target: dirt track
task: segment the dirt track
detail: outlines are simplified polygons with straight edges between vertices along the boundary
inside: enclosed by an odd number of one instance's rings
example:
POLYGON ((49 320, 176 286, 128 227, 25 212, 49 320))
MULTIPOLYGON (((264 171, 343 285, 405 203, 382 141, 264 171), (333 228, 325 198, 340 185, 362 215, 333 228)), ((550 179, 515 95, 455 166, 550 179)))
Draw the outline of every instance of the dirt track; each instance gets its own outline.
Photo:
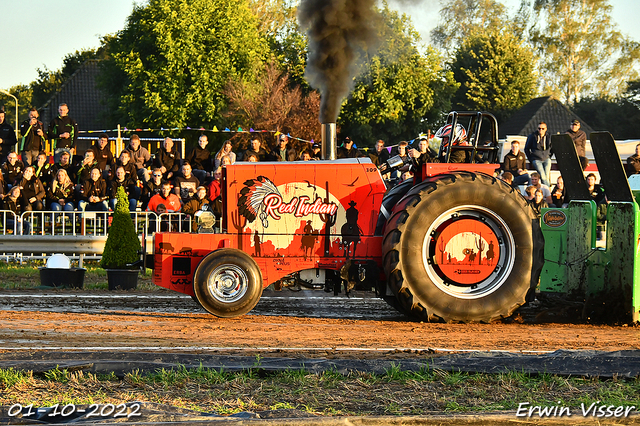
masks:
MULTIPOLYGON (((219 319, 205 313, 175 313, 104 311, 91 313, 2 310, 0 314, 0 348, 69 347, 162 347, 221 348, 247 348, 270 352, 272 348, 299 348, 303 353, 308 348, 319 354, 347 348, 386 349, 431 349, 537 351, 551 351, 559 349, 619 350, 640 348, 640 334, 635 326, 601 326, 593 325, 496 323, 492 324, 433 324, 412 322, 405 320, 358 320, 338 318, 310 318, 295 316, 254 315, 231 319, 219 319)), ((361 356, 357 351, 351 351, 354 356, 361 356)))

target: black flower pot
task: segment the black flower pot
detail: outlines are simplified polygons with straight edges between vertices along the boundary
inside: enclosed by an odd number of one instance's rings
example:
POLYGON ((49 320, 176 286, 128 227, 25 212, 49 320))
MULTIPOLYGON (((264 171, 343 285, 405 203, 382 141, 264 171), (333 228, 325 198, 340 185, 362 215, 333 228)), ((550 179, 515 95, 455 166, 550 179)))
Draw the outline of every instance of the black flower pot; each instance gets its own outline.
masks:
POLYGON ((137 287, 138 276, 139 270, 137 269, 132 270, 128 269, 107 269, 108 286, 109 290, 131 290, 137 287))
POLYGON ((41 285, 47 287, 78 288, 83 288, 84 277, 86 270, 85 268, 54 268, 40 267, 39 269, 41 285))

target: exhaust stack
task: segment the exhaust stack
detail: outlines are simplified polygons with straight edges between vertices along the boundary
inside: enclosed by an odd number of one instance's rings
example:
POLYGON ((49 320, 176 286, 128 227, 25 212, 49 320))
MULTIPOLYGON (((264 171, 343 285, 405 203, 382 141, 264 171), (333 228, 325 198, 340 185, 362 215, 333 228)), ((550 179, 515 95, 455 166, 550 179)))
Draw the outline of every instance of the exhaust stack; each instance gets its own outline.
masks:
POLYGON ((336 123, 321 123, 321 136, 322 140, 321 153, 321 159, 326 160, 335 160, 337 157, 337 140, 336 123))

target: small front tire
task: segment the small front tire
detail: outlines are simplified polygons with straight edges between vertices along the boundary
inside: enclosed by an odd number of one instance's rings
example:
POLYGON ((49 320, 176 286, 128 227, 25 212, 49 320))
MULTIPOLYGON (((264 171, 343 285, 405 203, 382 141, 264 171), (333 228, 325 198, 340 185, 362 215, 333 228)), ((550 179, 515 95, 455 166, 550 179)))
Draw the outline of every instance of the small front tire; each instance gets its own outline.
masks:
POLYGON ((202 259, 194 274, 194 293, 201 306, 210 313, 216 316, 226 318, 244 315, 253 309, 261 297, 263 286, 263 281, 260 269, 254 260, 248 254, 236 249, 221 249, 213 252, 202 259))

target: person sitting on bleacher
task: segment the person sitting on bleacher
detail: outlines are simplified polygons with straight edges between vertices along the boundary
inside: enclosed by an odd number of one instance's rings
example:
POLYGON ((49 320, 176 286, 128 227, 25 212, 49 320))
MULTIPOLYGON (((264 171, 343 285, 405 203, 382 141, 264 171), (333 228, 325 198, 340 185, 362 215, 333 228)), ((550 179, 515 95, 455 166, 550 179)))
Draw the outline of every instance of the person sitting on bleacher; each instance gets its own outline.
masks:
POLYGON ((520 149, 520 143, 515 140, 511 142, 511 150, 504 157, 502 168, 504 172, 510 172, 513 176, 513 181, 512 185, 516 186, 521 185, 531 185, 531 178, 527 171, 526 166, 527 159, 524 153, 520 149))
POLYGON ((53 167, 48 160, 48 156, 44 152, 40 152, 37 157, 35 164, 33 165, 35 169, 35 174, 48 189, 54 177, 52 173, 53 167))
POLYGON ((75 183, 79 185, 89 180, 90 180, 91 170, 98 167, 98 163, 95 159, 95 153, 92 149, 88 149, 85 153, 83 158, 81 162, 76 164, 73 168, 73 173, 76 177, 75 183))
POLYGON ((10 152, 7 157, 6 162, 2 164, 1 168, 4 180, 8 187, 10 188, 16 184, 22 177, 22 174, 24 170, 24 166, 23 162, 19 160, 17 154, 14 152, 10 152))
POLYGON ((129 203, 129 211, 136 211, 138 198, 137 200, 138 189, 136 183, 127 177, 124 169, 122 166, 118 166, 115 171, 114 179, 110 180, 109 185, 109 190, 110 198, 109 205, 111 210, 115 211, 117 200, 117 196, 118 188, 123 187, 127 196, 129 203))
POLYGON ((35 176, 33 166, 29 167, 25 168, 22 179, 19 184, 21 188, 22 195, 25 211, 44 211, 44 201, 46 194, 45 188, 41 181, 35 176))
POLYGON ((56 178, 51 184, 47 193, 47 201, 49 210, 54 211, 73 211, 75 207, 74 204, 74 185, 71 181, 65 169, 59 169, 56 178))
POLYGON ((635 154, 627 158, 627 163, 626 168, 627 176, 640 173, 640 143, 635 146, 635 154))
POLYGON ((563 207, 565 200, 565 193, 566 193, 562 176, 558 176, 556 185, 552 188, 551 193, 552 201, 552 205, 559 208, 563 207))
POLYGON ((99 136, 98 143, 91 148, 94 152, 94 157, 97 162, 98 168, 103 172, 103 176, 106 180, 106 178, 114 173, 115 161, 113 154, 109 145, 109 138, 107 134, 104 133, 99 136))
POLYGON ((552 202, 551 196, 551 192, 548 186, 542 183, 541 182, 541 178, 539 172, 533 172, 531 175, 531 185, 537 189, 541 189, 544 195, 544 199, 547 204, 551 204, 552 202))
POLYGON ((161 169, 155 168, 152 173, 150 179, 146 182, 144 184, 142 188, 142 193, 140 199, 142 203, 142 211, 146 211, 148 203, 153 196, 162 192, 162 186, 165 181, 163 178, 163 175, 161 169))
POLYGON ((104 212, 108 211, 108 196, 106 183, 102 177, 101 171, 96 167, 91 169, 90 175, 90 179, 83 183, 81 193, 81 199, 79 202, 79 209, 83 211, 100 211, 104 212))
POLYGON ((77 183, 76 176, 74 172, 74 167, 71 163, 71 155, 68 151, 63 151, 60 156, 60 159, 58 163, 53 164, 52 169, 52 176, 55 177, 57 176, 57 172, 61 169, 63 169, 66 171, 69 178, 74 184, 77 183))

